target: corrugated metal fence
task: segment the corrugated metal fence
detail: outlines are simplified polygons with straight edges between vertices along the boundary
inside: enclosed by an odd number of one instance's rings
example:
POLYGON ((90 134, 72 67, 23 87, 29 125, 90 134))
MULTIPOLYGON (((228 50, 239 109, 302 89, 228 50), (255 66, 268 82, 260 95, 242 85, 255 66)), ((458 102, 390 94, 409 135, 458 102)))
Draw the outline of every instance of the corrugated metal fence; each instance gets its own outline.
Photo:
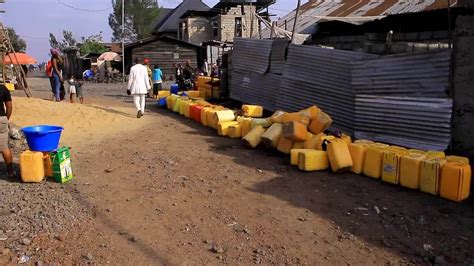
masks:
POLYGON ((296 111, 315 104, 332 116, 334 122, 333 126, 356 136, 413 148, 442 150, 447 148, 451 137, 451 112, 452 102, 447 96, 450 52, 446 50, 422 53, 390 56, 382 56, 307 46, 293 45, 287 46, 287 42, 275 40, 236 39, 233 58, 233 70, 230 91, 231 98, 250 104, 259 104, 269 111, 277 110, 296 111))

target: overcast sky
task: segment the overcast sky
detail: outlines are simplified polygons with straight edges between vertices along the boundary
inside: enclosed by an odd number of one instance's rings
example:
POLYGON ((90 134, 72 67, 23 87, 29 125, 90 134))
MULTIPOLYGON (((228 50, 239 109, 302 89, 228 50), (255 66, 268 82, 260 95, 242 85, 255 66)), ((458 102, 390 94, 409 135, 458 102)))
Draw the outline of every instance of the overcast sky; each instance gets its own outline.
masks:
MULTIPOLYGON (((62 29, 72 30, 78 40, 82 36, 88 36, 103 31, 104 41, 110 41, 111 37, 111 32, 108 22, 108 17, 111 12, 111 0, 6 0, 6 4, 1 4, 0 9, 6 10, 6 14, 0 14, 0 19, 7 27, 13 27, 20 36, 27 41, 27 53, 32 54, 39 62, 48 60, 49 42, 49 32, 54 33, 57 37, 62 36, 62 29), (60 4, 60 2, 64 3, 70 7, 60 4)), ((295 8, 296 4, 296 0, 277 0, 277 4, 273 5, 270 9, 272 13, 282 16, 295 8)), ((178 0, 160 0, 159 5, 165 7, 175 7, 182 1, 178 0)), ((219 0, 204 0, 205 3, 212 7, 219 0)), ((303 3, 308 1, 302 0, 303 3)))

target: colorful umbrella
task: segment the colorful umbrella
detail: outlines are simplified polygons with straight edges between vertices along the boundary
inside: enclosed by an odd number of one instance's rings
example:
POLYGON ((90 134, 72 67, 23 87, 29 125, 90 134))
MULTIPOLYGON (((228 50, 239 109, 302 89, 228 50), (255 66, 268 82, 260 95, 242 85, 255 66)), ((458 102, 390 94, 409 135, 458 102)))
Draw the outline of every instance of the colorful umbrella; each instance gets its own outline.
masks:
POLYGON ((98 60, 105 61, 120 61, 122 60, 119 54, 118 54, 114 52, 106 52, 99 56, 98 60))
POLYGON ((3 60, 3 64, 11 64, 22 65, 35 64, 37 63, 36 59, 29 55, 22 53, 17 53, 9 53, 5 55, 4 56, 3 60))

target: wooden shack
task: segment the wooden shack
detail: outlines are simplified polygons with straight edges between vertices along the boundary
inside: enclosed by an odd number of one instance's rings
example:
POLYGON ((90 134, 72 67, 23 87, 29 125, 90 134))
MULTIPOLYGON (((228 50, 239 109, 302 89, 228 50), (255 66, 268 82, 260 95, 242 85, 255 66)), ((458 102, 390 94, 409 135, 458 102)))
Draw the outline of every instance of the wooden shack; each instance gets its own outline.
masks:
POLYGON ((184 65, 187 60, 190 60, 193 67, 200 67, 203 62, 204 55, 202 47, 167 36, 154 36, 149 38, 132 43, 125 46, 125 61, 127 73, 128 74, 131 67, 137 57, 141 59, 146 58, 150 60, 150 66, 158 65, 162 70, 166 78, 174 74, 173 64, 182 64, 184 65))

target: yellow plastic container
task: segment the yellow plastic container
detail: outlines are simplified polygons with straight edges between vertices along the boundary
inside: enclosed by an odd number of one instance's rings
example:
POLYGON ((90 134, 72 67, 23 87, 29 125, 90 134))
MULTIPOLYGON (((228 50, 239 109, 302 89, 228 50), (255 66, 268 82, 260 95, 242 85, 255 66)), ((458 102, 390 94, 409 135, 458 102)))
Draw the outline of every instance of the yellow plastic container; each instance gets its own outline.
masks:
POLYGON ((442 167, 446 164, 446 159, 428 159, 422 161, 421 165, 420 174, 420 191, 434 195, 438 195, 439 189, 439 181, 442 167))
POLYGON ((324 131, 328 128, 329 128, 332 123, 332 121, 331 117, 327 114, 323 112, 320 112, 316 118, 312 120, 310 124, 309 125, 309 131, 314 134, 318 134, 323 132, 324 131))
POLYGON ((229 127, 235 125, 236 125, 240 124, 236 121, 230 121, 228 122, 221 122, 219 123, 217 129, 219 137, 220 136, 228 136, 229 134, 229 127))
POLYGON ((216 109, 211 109, 206 111, 206 119, 208 126, 217 130, 217 126, 219 121, 218 120, 217 116, 215 116, 215 113, 218 112, 216 109))
POLYGON ((251 128, 253 128, 260 125, 261 126, 265 128, 267 128, 271 126, 272 124, 268 118, 252 118, 251 123, 251 128))
POLYGON ((45 177, 53 177, 52 161, 51 160, 50 153, 48 152, 44 152, 43 155, 43 160, 45 172, 45 177))
POLYGON ((308 150, 306 149, 291 149, 290 153, 290 157, 291 165, 296 166, 300 165, 299 164, 299 152, 308 150))
POLYGON ((244 116, 248 117, 259 118, 263 116, 263 108, 262 106, 254 105, 244 105, 243 104, 242 109, 244 112, 244 116))
POLYGON ((327 149, 327 153, 332 170, 337 173, 343 171, 352 169, 353 163, 350 152, 348 146, 346 142, 342 140, 336 140, 329 143, 327 149))
POLYGON ((326 134, 322 133, 315 135, 316 150, 326 150, 327 148, 327 143, 329 143, 331 141, 333 141, 337 139, 333 136, 327 136, 326 134))
POLYGON ((174 112, 178 113, 180 112, 180 108, 182 101, 182 99, 180 98, 176 98, 174 102, 173 109, 174 112))
POLYGON ((456 162, 461 164, 465 164, 469 165, 470 164, 469 160, 470 159, 466 157, 454 156, 447 156, 446 158, 447 162, 456 162))
POLYGON ((206 107, 201 110, 201 124, 204 126, 208 126, 207 119, 207 113, 211 108, 206 107))
POLYGON ((316 149, 316 144, 315 135, 311 134, 313 133, 308 132, 307 139, 304 143, 304 148, 307 149, 316 149))
POLYGON ((300 112, 296 112, 294 113, 285 113, 282 118, 282 123, 297 122, 304 123, 302 124, 308 125, 310 121, 309 113, 307 114, 305 114, 300 112))
POLYGON ((424 154, 414 153, 409 154, 401 157, 400 162, 400 185, 408 188, 415 189, 419 189, 420 185, 420 178, 421 162, 427 158, 424 154))
POLYGON ((448 162, 442 169, 441 173, 440 182, 439 193, 441 197, 451 200, 459 202, 464 200, 469 197, 471 181, 471 174, 472 174, 470 165, 453 162, 448 162))
POLYGON ((265 146, 269 148, 276 148, 281 137, 283 128, 281 124, 276 123, 271 126, 270 127, 262 136, 262 141, 265 146))
POLYGON ((6 88, 10 91, 14 91, 15 89, 15 84, 11 83, 8 83, 8 82, 4 84, 6 88))
POLYGON ((225 122, 234 121, 236 117, 235 116, 233 111, 231 110, 221 110, 223 111, 218 111, 213 114, 213 121, 216 121, 217 123, 217 124, 225 122))
POLYGON ((401 150, 393 149, 393 150, 389 148, 390 149, 386 150, 383 156, 382 169, 381 179, 385 182, 395 184, 399 184, 399 170, 401 154, 406 155, 407 151, 403 152, 401 150))
POLYGON ((21 153, 19 158, 20 166, 21 178, 23 182, 31 183, 35 183, 42 182, 45 177, 45 170, 43 156, 44 158, 43 152, 38 152, 26 151, 21 153))
POLYGON ((304 149, 304 142, 294 142, 292 149, 304 149))
POLYGON ((309 114, 311 120, 317 118, 317 117, 320 113, 321 111, 317 106, 313 105, 314 106, 309 107, 307 110, 309 114))
POLYGON ((199 98, 200 96, 200 92, 198 91, 187 91, 185 92, 188 97, 193 98, 199 98))
POLYGON ((228 136, 231 138, 237 139, 238 138, 242 138, 242 127, 240 123, 229 126, 228 132, 228 136))
POLYGON ((409 149, 408 152, 412 154, 424 154, 422 155, 426 154, 426 151, 424 151, 416 149, 409 149))
POLYGON ((446 157, 445 153, 441 151, 428 151, 424 154, 428 157, 426 158, 437 159, 445 159, 446 157))
POLYGON ((308 135, 307 126, 299 122, 293 121, 292 122, 284 123, 283 126, 283 133, 284 137, 296 142, 303 142, 307 139, 308 135))
POLYGON ((347 143, 347 145, 350 145, 352 143, 352 139, 349 135, 343 134, 342 133, 341 139, 347 143))
POLYGON ((375 143, 373 141, 362 139, 358 139, 360 140, 355 140, 354 143, 360 143, 371 144, 375 143))
POLYGON ((365 153, 363 172, 363 174, 367 176, 376 179, 381 179, 382 169, 383 157, 384 153, 384 149, 377 146, 370 145, 367 149, 365 153))
POLYGON ((270 117, 270 121, 273 123, 283 123, 283 119, 285 114, 286 114, 286 112, 279 110, 277 111, 270 117))
POLYGON ((299 154, 298 165, 300 170, 305 171, 318 171, 325 170, 329 168, 329 162, 327 152, 323 151, 315 150, 307 150, 299 152, 299 154))
POLYGON ((294 142, 293 141, 289 139, 284 137, 285 136, 281 136, 277 146, 277 150, 285 154, 290 154, 290 152, 293 147, 294 142))
POLYGON ((254 119, 250 118, 242 118, 242 122, 241 120, 242 126, 242 136, 245 136, 252 128, 252 120, 254 119))
POLYGON ((399 152, 408 153, 408 150, 405 148, 397 146, 391 146, 387 149, 390 151, 395 152, 399 152))
POLYGON ((171 95, 170 92, 171 91, 163 90, 161 91, 159 91, 158 94, 158 99, 166 98, 171 95))
POLYGON ((253 129, 247 134, 243 137, 243 139, 250 147, 255 148, 261 143, 262 139, 263 138, 261 138, 265 131, 265 130, 262 126, 258 126, 253 129))
POLYGON ((363 170, 364 164, 365 153, 368 147, 369 146, 365 143, 351 143, 348 148, 353 162, 353 165, 351 169, 352 172, 357 174, 361 174, 363 170))

